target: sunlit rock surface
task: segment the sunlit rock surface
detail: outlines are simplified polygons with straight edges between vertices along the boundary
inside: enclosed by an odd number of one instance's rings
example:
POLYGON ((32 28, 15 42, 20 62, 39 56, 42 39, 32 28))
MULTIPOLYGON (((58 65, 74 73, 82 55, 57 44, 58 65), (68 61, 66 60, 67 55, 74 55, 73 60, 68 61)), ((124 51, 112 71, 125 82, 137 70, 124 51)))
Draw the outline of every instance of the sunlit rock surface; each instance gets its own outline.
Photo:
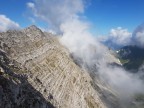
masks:
POLYGON ((84 71, 77 65, 73 61, 67 49, 62 46, 58 41, 57 37, 54 37, 52 34, 43 32, 35 26, 32 26, 20 31, 9 31, 0 33, 0 107, 3 108, 54 108, 52 107, 61 108, 108 108, 106 107, 114 108, 118 108, 117 99, 113 96, 108 88, 101 85, 101 83, 97 84, 93 81, 88 72, 84 71))

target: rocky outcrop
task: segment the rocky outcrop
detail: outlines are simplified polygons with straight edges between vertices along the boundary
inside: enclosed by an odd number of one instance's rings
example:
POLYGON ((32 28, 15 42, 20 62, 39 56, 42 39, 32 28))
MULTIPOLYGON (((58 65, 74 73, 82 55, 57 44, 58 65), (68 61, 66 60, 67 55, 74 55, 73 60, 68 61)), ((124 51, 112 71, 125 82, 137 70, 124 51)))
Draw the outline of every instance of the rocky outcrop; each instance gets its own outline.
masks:
POLYGON ((62 108, 106 108, 106 104, 101 97, 103 97, 99 85, 95 84, 94 82, 88 73, 80 68, 79 66, 74 63, 69 54, 66 48, 65 48, 58 42, 57 37, 55 37, 51 34, 42 32, 41 30, 34 26, 32 26, 20 31, 9 31, 0 33, 0 39, 1 57, 2 55, 0 67, 1 67, 0 78, 0 106, 6 108, 14 108, 18 107, 25 108, 49 108, 53 107, 62 108))
POLYGON ((44 99, 42 94, 38 91, 28 82, 27 77, 25 73, 27 73, 27 70, 21 68, 16 61, 10 60, 7 56, 5 52, 1 51, 0 52, 0 87, 0 108, 45 108, 54 108, 54 107, 51 103, 44 99))

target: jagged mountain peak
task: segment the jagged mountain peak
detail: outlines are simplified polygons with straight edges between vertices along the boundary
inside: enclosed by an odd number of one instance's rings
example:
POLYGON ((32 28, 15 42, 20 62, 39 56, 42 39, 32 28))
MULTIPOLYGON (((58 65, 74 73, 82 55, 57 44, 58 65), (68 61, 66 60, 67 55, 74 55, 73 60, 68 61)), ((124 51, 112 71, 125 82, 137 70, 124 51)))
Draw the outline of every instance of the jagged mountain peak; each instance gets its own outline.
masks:
POLYGON ((28 30, 37 31, 41 31, 36 25, 32 25, 28 27, 23 30, 28 30))
POLYGON ((31 26, 27 27, 29 29, 40 29, 35 25, 29 25, 31 26))
POLYGON ((112 101, 117 98, 111 93, 101 84, 96 84, 90 76, 88 72, 85 71, 75 64, 70 56, 69 52, 60 44, 56 38, 49 34, 43 32, 35 26, 32 26, 25 29, 11 32, 0 33, 0 36, 1 48, 5 55, 4 58, 0 56, 0 69, 5 71, 0 73, 0 81, 5 82, 11 86, 6 86, 6 90, 11 91, 9 92, 3 92, 5 89, 2 82, 0 85, 0 96, 2 97, 0 100, 0 107, 5 107, 9 108, 14 107, 20 107, 24 108, 25 106, 31 108, 36 108, 37 105, 40 108, 49 108, 50 106, 60 108, 107 108, 107 104, 112 107, 119 106, 116 101, 112 101), (106 99, 104 97, 108 93, 112 95, 106 99), (9 98, 5 101, 1 101, 7 99, 5 98, 9 98), (31 89, 25 89, 29 87, 31 89), (25 76, 23 80, 23 76, 25 76))

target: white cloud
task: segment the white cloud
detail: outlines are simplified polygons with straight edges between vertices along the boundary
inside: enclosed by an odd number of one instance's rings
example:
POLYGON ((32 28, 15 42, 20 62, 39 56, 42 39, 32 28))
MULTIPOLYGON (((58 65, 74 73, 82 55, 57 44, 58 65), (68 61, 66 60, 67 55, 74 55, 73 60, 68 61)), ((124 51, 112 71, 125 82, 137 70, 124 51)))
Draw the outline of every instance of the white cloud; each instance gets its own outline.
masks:
POLYGON ((133 41, 133 45, 134 44, 140 47, 144 48, 144 23, 140 25, 135 29, 135 31, 133 33, 133 38, 132 36, 133 41))
POLYGON ((139 45, 140 46, 144 47, 144 31, 142 32, 137 32, 135 38, 137 41, 137 42, 139 45))
POLYGON ((122 47, 121 46, 129 45, 131 43, 131 39, 132 35, 127 29, 123 29, 122 27, 118 27, 115 29, 111 29, 111 30, 107 38, 105 39, 107 40, 103 40, 107 42, 107 44, 111 45, 109 46, 111 47, 112 46, 116 46, 114 45, 122 47))
POLYGON ((34 2, 32 3, 27 3, 27 5, 32 11, 35 17, 37 17, 46 22, 50 26, 54 29, 58 31, 59 31, 60 26, 62 23, 72 19, 75 17, 78 17, 77 13, 83 13, 84 11, 84 7, 83 0, 34 0, 34 2))
POLYGON ((119 96, 119 98, 125 99, 129 98, 133 98, 131 97, 133 96, 137 93, 144 93, 143 89, 144 89, 143 81, 139 79, 138 75, 140 74, 131 74, 131 73, 127 71, 122 68, 114 66, 108 66, 104 64, 101 64, 99 69, 100 69, 99 71, 100 77, 104 80, 109 84, 118 92, 119 96))
POLYGON ((0 15, 0 32, 9 30, 10 29, 19 29, 20 28, 19 24, 13 21, 4 15, 0 15))
POLYGON ((124 28, 119 27, 115 29, 111 29, 111 30, 108 36, 106 37, 100 38, 99 40, 103 42, 110 47, 118 48, 128 45, 136 45, 140 47, 144 48, 144 23, 140 25, 133 31, 135 32, 131 33, 126 29, 122 29, 124 28))
POLYGON ((32 8, 34 8, 35 7, 34 3, 30 2, 28 2, 27 5, 27 7, 32 8))

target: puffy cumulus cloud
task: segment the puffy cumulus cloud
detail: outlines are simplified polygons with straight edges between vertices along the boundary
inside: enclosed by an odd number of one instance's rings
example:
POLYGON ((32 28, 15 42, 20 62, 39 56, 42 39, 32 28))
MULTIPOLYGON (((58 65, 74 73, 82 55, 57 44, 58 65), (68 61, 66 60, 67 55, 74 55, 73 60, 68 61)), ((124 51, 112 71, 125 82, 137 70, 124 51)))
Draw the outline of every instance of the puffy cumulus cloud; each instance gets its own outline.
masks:
POLYGON ((101 39, 100 41, 101 41, 107 45, 109 47, 114 48, 118 48, 128 45, 137 45, 139 47, 144 48, 144 23, 140 25, 133 31, 135 32, 131 33, 126 29, 122 29, 124 28, 119 27, 115 29, 111 29, 111 30, 108 36, 101 39))
POLYGON ((135 31, 133 33, 133 38, 132 36, 133 41, 133 45, 134 44, 140 47, 144 48, 144 23, 140 25, 135 29, 135 31))
POLYGON ((27 5, 31 10, 32 8, 32 11, 35 17, 37 17, 47 22, 49 26, 50 26, 54 29, 58 31, 59 31, 59 28, 62 23, 68 20, 70 20, 74 18, 74 17, 78 17, 77 13, 83 13, 84 11, 84 4, 83 0, 34 0, 34 1, 32 4, 31 2, 27 3, 27 5))
POLYGON ((108 37, 105 37, 107 38, 103 41, 110 47, 115 47, 113 46, 117 47, 120 47, 131 44, 131 40, 132 34, 126 29, 121 28, 123 27, 118 27, 115 29, 111 29, 110 33, 109 33, 108 37))
POLYGON ((110 37, 115 38, 114 40, 116 40, 116 43, 122 45, 120 44, 125 44, 129 43, 131 37, 131 33, 127 31, 129 30, 125 29, 124 29, 120 27, 119 27, 115 29, 111 29, 110 33, 110 37), (125 41, 126 41, 126 42, 125 43, 125 41))
POLYGON ((13 21, 4 15, 0 15, 0 31, 3 32, 1 31, 6 31, 10 29, 19 29, 20 28, 19 24, 13 21))

